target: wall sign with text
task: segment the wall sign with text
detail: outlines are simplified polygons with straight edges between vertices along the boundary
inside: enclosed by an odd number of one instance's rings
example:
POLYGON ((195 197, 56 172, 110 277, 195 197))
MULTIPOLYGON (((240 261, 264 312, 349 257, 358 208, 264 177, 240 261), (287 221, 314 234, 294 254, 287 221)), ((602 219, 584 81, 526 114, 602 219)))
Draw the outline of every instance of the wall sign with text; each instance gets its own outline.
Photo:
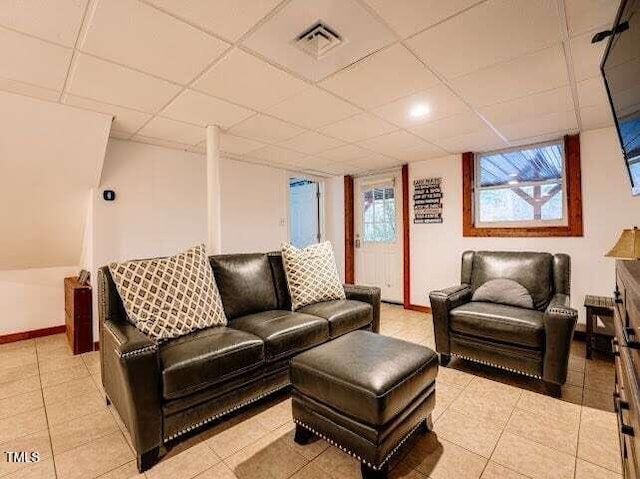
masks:
POLYGON ((413 197, 414 203, 414 224, 443 223, 442 212, 442 199, 441 178, 430 178, 428 179, 420 179, 414 180, 414 193, 413 197))

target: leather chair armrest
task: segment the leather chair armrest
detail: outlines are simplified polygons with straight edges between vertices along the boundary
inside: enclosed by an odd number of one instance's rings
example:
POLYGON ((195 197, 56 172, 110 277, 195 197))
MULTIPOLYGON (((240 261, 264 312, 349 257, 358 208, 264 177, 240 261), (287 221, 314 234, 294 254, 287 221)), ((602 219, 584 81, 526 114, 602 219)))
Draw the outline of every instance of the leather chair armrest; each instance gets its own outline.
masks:
POLYGON ((102 325, 102 342, 100 350, 103 367, 103 384, 107 395, 118 411, 130 434, 133 445, 138 455, 149 452, 163 443, 162 430, 161 390, 160 385, 161 378, 158 346, 154 341, 127 322, 106 320, 102 325))
POLYGON ((543 370, 543 380, 557 385, 562 385, 566 380, 571 344, 573 337, 573 333, 577 322, 578 312, 569 306, 570 300, 568 295, 558 293, 554 295, 544 314, 544 322, 546 342, 543 370))
POLYGON ((380 327, 380 315, 381 293, 380 288, 376 287, 363 286, 348 284, 344 284, 344 290, 347 299, 355 300, 365 302, 371 305, 373 309, 373 315, 372 328, 373 332, 379 333, 380 327))
POLYGON ((432 291, 429 295, 432 310, 436 347, 437 352, 445 354, 450 354, 450 343, 449 312, 453 309, 471 300, 472 294, 471 287, 467 284, 462 284, 441 290, 432 291))

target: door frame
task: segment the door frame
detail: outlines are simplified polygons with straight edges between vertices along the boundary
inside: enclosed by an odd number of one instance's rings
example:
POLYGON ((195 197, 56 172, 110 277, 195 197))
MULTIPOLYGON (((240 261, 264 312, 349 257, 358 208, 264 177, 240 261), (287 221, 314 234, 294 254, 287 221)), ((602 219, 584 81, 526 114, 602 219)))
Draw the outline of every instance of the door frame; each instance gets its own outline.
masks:
POLYGON ((290 210, 290 185, 289 185, 291 178, 295 178, 304 179, 316 182, 318 185, 318 190, 320 195, 318 203, 318 229, 320 237, 319 242, 326 240, 325 221, 325 183, 323 177, 298 172, 291 170, 286 170, 285 182, 286 218, 286 234, 287 242, 290 242, 291 211, 290 210))
MULTIPOLYGON (((432 312, 430 307, 411 303, 411 289, 410 236, 409 169, 408 164, 403 164, 401 169, 402 213, 402 225, 403 251, 402 255, 403 269, 403 308, 428 313, 432 312)), ((345 283, 353 284, 355 277, 355 237, 354 230, 355 226, 354 195, 354 176, 348 174, 344 179, 344 210, 345 232, 345 283)))

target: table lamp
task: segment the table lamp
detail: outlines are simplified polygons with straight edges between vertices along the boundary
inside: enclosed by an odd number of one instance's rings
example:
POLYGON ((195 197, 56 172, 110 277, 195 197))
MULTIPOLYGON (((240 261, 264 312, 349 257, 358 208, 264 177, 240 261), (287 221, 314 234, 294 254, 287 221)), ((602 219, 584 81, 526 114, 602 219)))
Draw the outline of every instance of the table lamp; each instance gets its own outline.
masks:
POLYGON ((612 257, 625 260, 635 260, 640 259, 640 231, 636 226, 632 229, 624 229, 618 240, 614 246, 609 252, 604 255, 607 257, 612 257))

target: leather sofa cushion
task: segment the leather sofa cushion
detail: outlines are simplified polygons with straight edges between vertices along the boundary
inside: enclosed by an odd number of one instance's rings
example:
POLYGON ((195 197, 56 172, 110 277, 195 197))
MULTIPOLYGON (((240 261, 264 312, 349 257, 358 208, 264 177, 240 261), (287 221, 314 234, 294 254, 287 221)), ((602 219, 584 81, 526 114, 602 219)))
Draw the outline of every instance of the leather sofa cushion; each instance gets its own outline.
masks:
POLYGON ((160 359, 161 363, 163 398, 173 399, 185 396, 243 374, 264 363, 264 343, 260 338, 246 332, 226 327, 215 327, 195 332, 160 344, 160 359))
POLYGON ((233 254, 213 256, 210 259, 216 281, 222 300, 226 315, 229 320, 254 313, 278 308, 278 302, 269 260, 267 254, 233 254))
POLYGON ((450 326, 452 331, 458 333, 496 341, 535 348, 544 348, 545 339, 544 322, 543 324, 544 313, 534 310, 499 304, 471 301, 450 311, 450 326))
POLYGON ((269 262, 271 266, 278 304, 275 309, 284 310, 291 310, 291 299, 289 291, 281 253, 280 251, 268 253, 269 262))
POLYGON ((233 327, 257 336, 265 342, 265 355, 268 362, 290 356, 326 341, 329 339, 329 325, 325 319, 307 314, 296 312, 280 310, 272 310, 237 318, 233 323, 233 327))
POLYGON ((292 359, 290 367, 291 382, 297 391, 359 421, 376 426, 383 425, 398 415, 419 395, 435 381, 438 367, 436 354, 428 348, 412 343, 366 331, 355 331, 301 354, 292 359))
POLYGON ((372 323, 373 319, 373 310, 371 305, 360 301, 350 300, 331 300, 306 306, 297 311, 317 316, 329 320, 329 332, 331 338, 335 338, 349 332, 366 326, 372 323))
POLYGON ((514 252, 495 252, 479 251, 474 253, 471 277, 471 287, 473 292, 488 281, 495 279, 509 279, 517 282, 526 288, 533 299, 534 308, 540 311, 544 311, 553 294, 553 255, 546 253, 514 252))

